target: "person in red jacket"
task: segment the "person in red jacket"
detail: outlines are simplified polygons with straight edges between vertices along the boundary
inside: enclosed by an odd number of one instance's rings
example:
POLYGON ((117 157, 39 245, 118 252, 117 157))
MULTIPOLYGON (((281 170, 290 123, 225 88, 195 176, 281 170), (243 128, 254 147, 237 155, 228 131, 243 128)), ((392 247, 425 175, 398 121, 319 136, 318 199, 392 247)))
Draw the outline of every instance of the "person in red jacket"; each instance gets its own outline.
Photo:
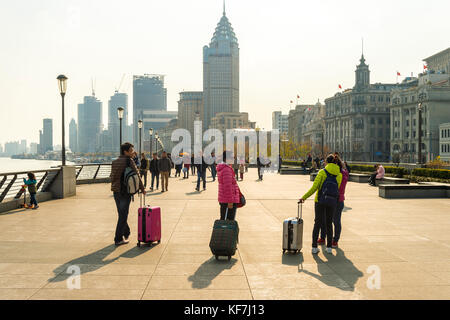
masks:
POLYGON ((223 158, 222 162, 217 165, 218 181, 218 200, 220 207, 221 220, 225 220, 225 216, 227 216, 227 220, 235 220, 237 205, 240 201, 240 195, 239 188, 237 184, 234 172, 232 166, 226 163, 227 159, 233 159, 231 152, 223 151, 223 158))

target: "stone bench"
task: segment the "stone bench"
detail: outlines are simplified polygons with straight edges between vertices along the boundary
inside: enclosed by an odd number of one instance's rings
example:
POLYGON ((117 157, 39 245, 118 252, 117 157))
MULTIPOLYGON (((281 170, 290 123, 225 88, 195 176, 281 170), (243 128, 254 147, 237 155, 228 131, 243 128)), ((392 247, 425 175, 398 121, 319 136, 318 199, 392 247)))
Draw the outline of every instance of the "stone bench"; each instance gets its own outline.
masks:
POLYGON ((421 184, 417 185, 405 184, 381 184, 379 187, 379 196, 383 198, 390 199, 400 199, 437 198, 450 198, 450 186, 446 185, 431 185, 421 184))
POLYGON ((376 179, 376 186, 379 186, 385 184, 408 184, 410 183, 408 179, 402 178, 385 177, 381 179, 376 179))
POLYGON ((349 176, 349 181, 353 182, 362 183, 368 183, 368 181, 370 177, 370 175, 368 174, 350 173, 349 176))
POLYGON ((310 181, 314 181, 318 174, 318 172, 314 172, 310 174, 310 181))
POLYGON ((309 168, 306 168, 306 171, 301 168, 286 168, 284 167, 280 169, 280 174, 285 175, 305 175, 309 174, 310 170, 309 168))

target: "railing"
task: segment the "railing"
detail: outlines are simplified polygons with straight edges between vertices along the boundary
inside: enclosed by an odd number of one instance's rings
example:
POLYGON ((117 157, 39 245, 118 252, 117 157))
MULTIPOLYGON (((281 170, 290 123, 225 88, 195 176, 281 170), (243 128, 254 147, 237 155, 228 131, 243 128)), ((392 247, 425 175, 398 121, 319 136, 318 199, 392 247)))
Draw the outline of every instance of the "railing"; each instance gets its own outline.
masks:
MULTIPOLYGON (((23 182, 23 178, 28 179, 27 173, 30 171, 27 171, 23 172, 18 172, 0 173, 0 203, 1 203, 7 200, 15 199, 19 199, 23 195, 24 191, 22 188, 23 182)), ((60 171, 60 168, 32 171, 35 175, 37 183, 36 188, 38 192, 47 192, 53 181, 59 172, 60 171)))
POLYGON ((100 183, 105 183, 110 182, 111 163, 102 163, 100 164, 88 164, 76 165, 76 180, 77 184, 100 183))

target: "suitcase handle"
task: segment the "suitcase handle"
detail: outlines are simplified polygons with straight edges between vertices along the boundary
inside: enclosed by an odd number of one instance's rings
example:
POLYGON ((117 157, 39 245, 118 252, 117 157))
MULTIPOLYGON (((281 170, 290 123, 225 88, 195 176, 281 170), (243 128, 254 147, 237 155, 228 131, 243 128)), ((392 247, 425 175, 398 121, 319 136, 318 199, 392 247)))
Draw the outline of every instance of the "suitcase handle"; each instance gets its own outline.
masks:
POLYGON ((142 207, 142 198, 144 198, 143 202, 144 204, 144 208, 146 204, 145 203, 145 195, 143 196, 142 197, 143 193, 139 191, 138 193, 139 195, 140 203, 140 207, 142 207))
POLYGON ((300 219, 302 219, 302 203, 300 202, 298 202, 298 214, 297 218, 300 219))

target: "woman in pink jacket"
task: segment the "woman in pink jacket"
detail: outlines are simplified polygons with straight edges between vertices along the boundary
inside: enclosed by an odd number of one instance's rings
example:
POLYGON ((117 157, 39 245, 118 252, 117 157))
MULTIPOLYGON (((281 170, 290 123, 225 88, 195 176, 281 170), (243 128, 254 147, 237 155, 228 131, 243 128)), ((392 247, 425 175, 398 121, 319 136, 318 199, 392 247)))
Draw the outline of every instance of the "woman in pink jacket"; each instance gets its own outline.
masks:
POLYGON ((338 157, 336 156, 337 164, 340 168, 340 171, 342 175, 342 180, 339 189, 339 197, 337 206, 333 216, 334 231, 334 235, 332 245, 333 249, 338 247, 338 242, 340 238, 342 228, 341 221, 342 212, 344 208, 345 192, 346 185, 348 181, 349 177, 349 173, 343 161, 338 157))
POLYGON ((227 158, 229 159, 233 159, 232 154, 229 152, 223 151, 223 161, 217 165, 218 181, 218 199, 220 206, 221 220, 225 220, 225 216, 227 216, 227 220, 234 220, 236 213, 237 205, 240 201, 240 195, 239 188, 236 181, 234 171, 230 165, 226 163, 227 158))

